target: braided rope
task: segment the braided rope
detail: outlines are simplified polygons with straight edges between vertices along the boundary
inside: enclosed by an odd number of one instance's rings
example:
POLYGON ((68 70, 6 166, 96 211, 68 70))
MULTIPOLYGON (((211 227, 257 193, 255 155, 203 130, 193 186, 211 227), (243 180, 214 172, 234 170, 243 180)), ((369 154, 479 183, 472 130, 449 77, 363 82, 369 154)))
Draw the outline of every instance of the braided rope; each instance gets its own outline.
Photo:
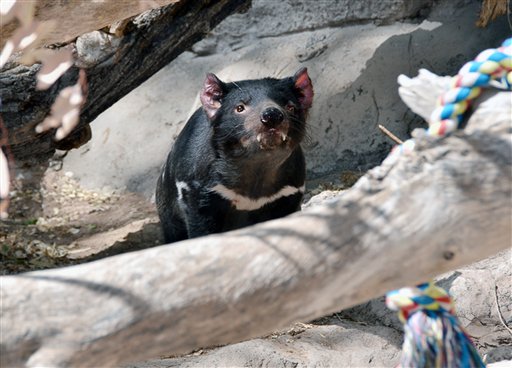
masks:
MULTIPOLYGON (((436 137, 442 137, 458 129, 465 113, 473 100, 480 95, 483 87, 492 87, 505 90, 512 90, 512 37, 503 42, 502 46, 496 49, 488 49, 481 52, 474 60, 467 63, 462 67, 456 76, 452 77, 450 88, 437 99, 437 106, 431 114, 427 134, 436 137)), ((413 151, 415 146, 414 139, 409 139, 402 144, 394 147, 386 161, 393 162, 402 154, 407 154, 413 151)))
POLYGON ((433 311, 438 311, 442 310, 453 314, 453 306, 452 301, 448 293, 443 289, 434 285, 432 282, 418 285, 417 287, 408 287, 389 292, 386 296, 386 303, 389 309, 398 311, 400 320, 405 323, 411 314, 422 309, 433 311))
MULTIPOLYGON (((443 289, 430 282, 411 288, 404 288, 390 292, 386 295, 386 304, 390 309, 398 311, 399 318, 404 324, 405 335, 401 361, 401 367, 486 367, 470 339, 463 329, 454 313, 453 303, 448 293, 443 289)), ((499 49, 489 49, 482 52, 472 61, 465 64, 456 76, 451 79, 450 89, 438 97, 436 109, 431 114, 427 134, 436 137, 442 137, 458 128, 472 100, 480 95, 483 87, 493 87, 506 90, 512 90, 512 38, 508 38, 499 49)), ((412 152, 415 146, 414 139, 409 139, 394 149, 385 161, 394 161, 402 154, 412 152)))
POLYGON ((441 137, 457 129, 463 118, 463 114, 467 111, 471 101, 480 95, 482 91, 482 87, 491 86, 508 90, 512 89, 512 38, 506 40, 500 48, 496 49, 488 49, 480 53, 474 60, 467 63, 462 67, 456 76, 452 77, 450 89, 439 97, 437 103, 437 108, 432 112, 427 133, 432 136, 441 137))
POLYGON ((404 324, 404 330, 405 334, 400 365, 404 367, 427 367, 444 368, 486 367, 471 341, 463 329, 454 313, 453 303, 448 293, 443 289, 430 282, 412 288, 408 287, 393 291, 386 295, 386 304, 390 309, 398 311, 399 317, 404 324))

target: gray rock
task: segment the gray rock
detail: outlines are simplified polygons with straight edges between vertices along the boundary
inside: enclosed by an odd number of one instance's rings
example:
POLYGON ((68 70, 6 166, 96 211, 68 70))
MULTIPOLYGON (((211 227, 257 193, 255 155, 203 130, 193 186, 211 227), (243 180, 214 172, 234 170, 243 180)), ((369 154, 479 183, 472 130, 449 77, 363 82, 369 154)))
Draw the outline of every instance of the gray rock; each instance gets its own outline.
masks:
POLYGON ((199 351, 185 357, 157 360, 130 365, 131 368, 182 367, 312 367, 392 367, 398 363, 400 351, 400 334, 396 331, 387 327, 364 326, 345 321, 328 321, 329 325, 297 325, 289 331, 282 334, 278 333, 265 339, 256 339, 207 351, 199 351))
POLYGON ((350 0, 322 1, 323 2, 286 0, 284 1, 261 0, 253 2, 252 9, 246 14, 234 15, 213 30, 212 34, 218 41, 220 49, 225 52, 248 46, 256 40, 272 37, 272 38, 309 31, 340 27, 347 25, 367 23, 389 24, 397 20, 416 17, 423 10, 427 10, 432 4, 433 0, 387 0, 378 2, 371 0, 358 0, 357 2, 350 0))

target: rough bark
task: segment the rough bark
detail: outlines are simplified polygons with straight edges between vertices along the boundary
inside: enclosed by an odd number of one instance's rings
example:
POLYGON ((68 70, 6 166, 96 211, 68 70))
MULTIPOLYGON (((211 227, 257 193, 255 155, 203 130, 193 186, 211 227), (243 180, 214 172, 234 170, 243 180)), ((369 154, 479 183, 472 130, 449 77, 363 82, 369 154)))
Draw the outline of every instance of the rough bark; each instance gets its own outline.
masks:
MULTIPOLYGON (((66 139, 58 143, 53 138, 54 131, 37 136, 33 127, 43 120, 60 90, 76 81, 79 68, 73 67, 49 91, 35 91, 35 75, 41 65, 22 66, 11 63, 0 73, 0 97, 2 102, 0 111, 9 133, 9 141, 13 155, 17 161, 30 163, 44 161, 51 156, 56 148, 67 149, 78 146, 89 139, 88 123, 122 97, 135 88, 199 40, 224 18, 232 13, 246 9, 250 4, 250 0, 203 0, 199 1, 183 0, 180 2, 152 10, 132 19, 130 23, 125 25, 120 35, 99 32, 79 38, 66 47, 73 47, 78 57, 77 65, 86 68, 88 84, 88 99, 81 113, 79 127, 66 139), (95 54, 89 58, 88 50, 94 50, 95 54)), ((74 14, 74 23, 81 23, 80 14, 74 14)), ((62 19, 69 14, 63 13, 62 19)))
MULTIPOLYGON (((85 33, 100 29, 113 24, 118 21, 126 19, 153 8, 164 6, 180 0, 153 0, 149 1, 139 0, 107 1, 72 0, 73 1, 36 0, 34 16, 37 21, 57 21, 56 25, 44 39, 43 43, 50 44, 68 42, 85 33)), ((13 21, 1 27, 0 32, 0 48, 2 48, 7 40, 15 31, 18 25, 18 21, 13 21)))
POLYGON ((424 281, 436 275, 490 256, 510 246, 511 178, 510 93, 500 93, 480 104, 470 120, 467 130, 436 141, 419 135, 415 152, 372 170, 336 200, 289 217, 237 231, 121 255, 82 265, 1 278, 3 307, 1 325, 2 333, 1 352, 2 366, 108 366, 164 355, 183 353, 201 347, 229 343, 265 334, 296 321, 307 321, 374 298, 391 289, 424 281))

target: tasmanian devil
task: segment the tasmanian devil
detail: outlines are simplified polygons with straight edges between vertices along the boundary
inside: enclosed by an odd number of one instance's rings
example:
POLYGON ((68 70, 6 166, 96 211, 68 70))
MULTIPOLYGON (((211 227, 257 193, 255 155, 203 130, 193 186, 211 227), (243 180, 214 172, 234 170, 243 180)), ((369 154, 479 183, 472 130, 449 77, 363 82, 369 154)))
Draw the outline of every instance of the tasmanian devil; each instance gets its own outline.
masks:
POLYGON ((302 68, 292 77, 281 79, 268 78, 225 83, 213 74, 208 74, 200 94, 202 106, 191 117, 179 135, 162 169, 156 188, 156 202, 166 243, 226 231, 285 216, 298 210, 303 196, 305 177, 305 161, 300 144, 305 135, 307 113, 312 104, 314 90, 306 68, 302 68))

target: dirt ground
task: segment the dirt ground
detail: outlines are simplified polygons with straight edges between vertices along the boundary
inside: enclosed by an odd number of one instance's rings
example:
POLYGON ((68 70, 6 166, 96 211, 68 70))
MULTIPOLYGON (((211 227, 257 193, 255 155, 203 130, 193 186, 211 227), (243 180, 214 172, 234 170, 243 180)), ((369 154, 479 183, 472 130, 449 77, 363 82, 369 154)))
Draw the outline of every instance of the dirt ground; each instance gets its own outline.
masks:
POLYGON ((70 173, 65 173, 53 162, 43 176, 41 183, 24 181, 19 179, 15 181, 9 208, 9 218, 0 222, 0 255, 2 263, 1 274, 10 274, 43 269, 84 262, 128 251, 151 247, 162 243, 157 214, 154 205, 138 194, 123 192, 103 192, 83 189, 70 173))

